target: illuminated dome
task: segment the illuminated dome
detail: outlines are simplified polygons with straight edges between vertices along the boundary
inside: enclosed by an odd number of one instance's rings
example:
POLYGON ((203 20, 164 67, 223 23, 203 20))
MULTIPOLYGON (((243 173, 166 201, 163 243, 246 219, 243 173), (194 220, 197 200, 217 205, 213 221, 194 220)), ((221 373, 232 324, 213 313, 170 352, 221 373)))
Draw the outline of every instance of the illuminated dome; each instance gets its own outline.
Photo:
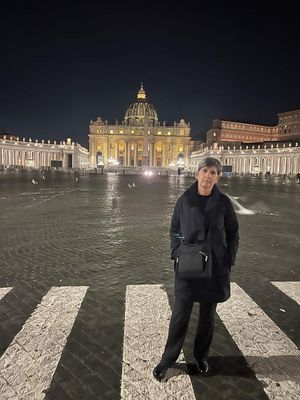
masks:
POLYGON ((155 126, 158 122, 158 118, 157 113, 152 104, 147 103, 145 91, 141 83, 141 87, 137 95, 137 101, 131 104, 125 114, 124 120, 127 125, 137 125, 144 124, 145 117, 147 113, 148 119, 148 126, 155 126))

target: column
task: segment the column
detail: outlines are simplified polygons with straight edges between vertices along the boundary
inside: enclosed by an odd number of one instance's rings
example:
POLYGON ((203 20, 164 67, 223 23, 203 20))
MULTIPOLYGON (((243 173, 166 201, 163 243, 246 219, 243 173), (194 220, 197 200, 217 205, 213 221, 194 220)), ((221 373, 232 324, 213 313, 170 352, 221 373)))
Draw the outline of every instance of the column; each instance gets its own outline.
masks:
POLYGON ((152 141, 149 141, 149 165, 151 168, 152 164, 152 141))
POLYGON ((137 143, 135 140, 134 145, 134 166, 138 165, 137 164, 137 143))
POLYGON ((184 144, 184 148, 185 160, 185 168, 186 170, 189 169, 189 148, 188 144, 184 144))
POLYGON ((284 167, 283 165, 284 169, 283 173, 286 174, 287 172, 287 157, 284 157, 283 161, 284 159, 284 167))
POLYGON ((128 143, 126 139, 125 143, 125 147, 124 158, 124 166, 128 166, 128 143))
POLYGON ((110 145, 109 140, 110 139, 106 138, 106 158, 105 163, 107 167, 108 165, 109 151, 110 151, 109 146, 110 145))
POLYGON ((287 159, 287 173, 291 173, 292 172, 291 169, 291 159, 289 156, 287 159))
POLYGON ((152 151, 152 166, 155 166, 155 141, 151 143, 152 151))
POLYGON ((117 162, 119 158, 119 141, 115 141, 115 157, 114 157, 117 162))
POLYGON ((293 169, 293 173, 296 174, 300 171, 299 170, 297 163, 297 157, 293 157, 293 163, 292 161, 293 169))
POLYGON ((130 159, 131 145, 132 145, 130 141, 128 143, 128 150, 127 161, 127 165, 130 166, 130 159))

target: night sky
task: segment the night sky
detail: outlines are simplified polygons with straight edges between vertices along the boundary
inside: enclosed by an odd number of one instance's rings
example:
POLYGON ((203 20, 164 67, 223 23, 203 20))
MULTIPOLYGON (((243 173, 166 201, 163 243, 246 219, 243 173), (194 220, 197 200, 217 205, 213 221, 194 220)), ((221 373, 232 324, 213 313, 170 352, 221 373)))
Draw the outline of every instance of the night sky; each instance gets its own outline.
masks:
POLYGON ((182 118, 191 123, 193 138, 203 138, 215 118, 274 125, 278 123, 276 113, 300 109, 300 62, 299 55, 300 31, 298 14, 290 2, 282 2, 279 8, 274 2, 239 2, 239 7, 229 2, 210 2, 206 6, 199 1, 126 1, 122 2, 106 1, 77 1, 72 2, 53 1, 7 1, 0 11, 1 51, 0 74, 0 132, 4 131, 21 137, 60 140, 69 137, 87 147, 89 120, 98 116, 113 123, 117 120, 121 122, 128 107, 134 101, 142 80, 148 101, 156 108, 160 121, 172 124, 182 118))

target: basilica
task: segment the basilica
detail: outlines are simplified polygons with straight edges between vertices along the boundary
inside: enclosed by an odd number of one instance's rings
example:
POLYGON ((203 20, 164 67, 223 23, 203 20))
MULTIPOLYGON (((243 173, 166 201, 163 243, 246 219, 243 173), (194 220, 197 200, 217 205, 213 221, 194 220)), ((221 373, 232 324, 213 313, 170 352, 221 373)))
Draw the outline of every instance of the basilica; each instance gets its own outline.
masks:
POLYGON ((89 141, 90 167, 93 168, 102 166, 105 167, 117 166, 130 167, 158 167, 167 168, 188 166, 190 151, 192 143, 190 135, 190 124, 181 119, 172 125, 168 125, 164 122, 160 123, 158 119, 158 115, 153 105, 148 102, 145 90, 142 83, 137 95, 135 102, 130 105, 125 113, 122 123, 111 124, 99 117, 95 121, 91 120, 89 127, 89 141))

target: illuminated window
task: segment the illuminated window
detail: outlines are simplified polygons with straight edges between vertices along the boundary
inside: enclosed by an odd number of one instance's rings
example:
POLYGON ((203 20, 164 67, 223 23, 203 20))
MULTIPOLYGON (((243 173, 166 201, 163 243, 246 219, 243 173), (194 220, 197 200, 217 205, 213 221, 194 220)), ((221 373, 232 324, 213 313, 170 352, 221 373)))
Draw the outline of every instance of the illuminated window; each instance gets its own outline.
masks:
POLYGON ((120 134, 123 134, 123 130, 120 130, 120 134))
POLYGON ((132 130, 131 132, 133 135, 134 131, 134 130, 132 130))
POLYGON ((181 146, 183 145, 179 146, 179 152, 183 152, 183 146, 181 146))
POLYGON ((184 135, 184 130, 182 129, 180 129, 180 135, 184 135))
POLYGON ((169 130, 168 133, 169 137, 171 134, 171 132, 169 130))
POLYGON ((143 149, 143 144, 142 143, 138 143, 138 151, 142 151, 143 149))
POLYGON ((111 135, 113 132, 113 130, 110 130, 111 135))
POLYGON ((161 135, 161 131, 158 131, 157 134, 160 135, 161 135))

